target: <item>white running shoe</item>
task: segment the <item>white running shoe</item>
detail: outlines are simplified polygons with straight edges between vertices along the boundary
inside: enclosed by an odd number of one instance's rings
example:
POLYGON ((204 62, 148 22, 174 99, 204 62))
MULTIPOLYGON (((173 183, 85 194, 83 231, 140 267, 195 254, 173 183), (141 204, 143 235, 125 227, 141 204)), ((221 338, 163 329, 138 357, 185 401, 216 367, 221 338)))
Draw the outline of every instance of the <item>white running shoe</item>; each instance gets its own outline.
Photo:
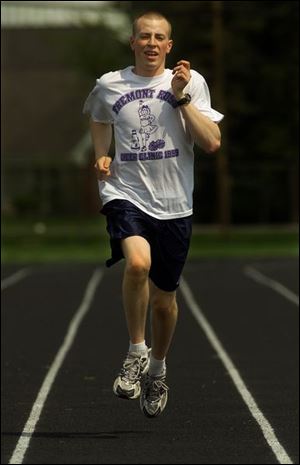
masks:
POLYGON ((158 376, 150 376, 148 373, 143 381, 142 391, 140 399, 140 406, 143 413, 149 418, 153 418, 161 414, 166 406, 168 398, 168 393, 169 387, 165 384, 166 376, 165 374, 158 376))
POLYGON ((141 380, 144 375, 148 372, 150 360, 150 353, 151 349, 147 349, 147 351, 141 353, 135 352, 128 352, 126 359, 125 359, 121 370, 119 376, 115 380, 113 387, 114 393, 119 397, 127 399, 134 399, 138 398, 141 392, 141 380))

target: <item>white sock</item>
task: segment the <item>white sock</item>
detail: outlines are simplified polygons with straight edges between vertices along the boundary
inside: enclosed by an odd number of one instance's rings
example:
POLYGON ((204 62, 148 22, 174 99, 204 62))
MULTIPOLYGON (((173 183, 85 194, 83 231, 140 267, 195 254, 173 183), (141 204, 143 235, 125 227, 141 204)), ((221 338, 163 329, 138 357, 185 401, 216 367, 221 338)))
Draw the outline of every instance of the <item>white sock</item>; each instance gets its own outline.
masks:
POLYGON ((140 342, 141 343, 133 344, 130 340, 129 348, 129 352, 137 352, 137 353, 141 352, 145 352, 147 350, 147 346, 144 339, 144 341, 140 342))
POLYGON ((159 376, 165 373, 166 371, 166 361, 165 363, 166 358, 165 358, 162 360, 158 360, 153 357, 151 353, 150 356, 149 376, 159 376))

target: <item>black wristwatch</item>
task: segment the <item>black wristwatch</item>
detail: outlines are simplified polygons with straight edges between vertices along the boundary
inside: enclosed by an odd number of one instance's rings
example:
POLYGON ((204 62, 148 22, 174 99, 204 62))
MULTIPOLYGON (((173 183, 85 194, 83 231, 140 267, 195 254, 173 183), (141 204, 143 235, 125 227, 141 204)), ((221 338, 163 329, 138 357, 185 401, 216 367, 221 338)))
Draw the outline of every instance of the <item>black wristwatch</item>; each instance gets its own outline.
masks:
POLYGON ((185 93, 183 98, 182 98, 178 101, 177 102, 177 106, 179 106, 187 104, 191 102, 191 95, 187 93, 185 93))

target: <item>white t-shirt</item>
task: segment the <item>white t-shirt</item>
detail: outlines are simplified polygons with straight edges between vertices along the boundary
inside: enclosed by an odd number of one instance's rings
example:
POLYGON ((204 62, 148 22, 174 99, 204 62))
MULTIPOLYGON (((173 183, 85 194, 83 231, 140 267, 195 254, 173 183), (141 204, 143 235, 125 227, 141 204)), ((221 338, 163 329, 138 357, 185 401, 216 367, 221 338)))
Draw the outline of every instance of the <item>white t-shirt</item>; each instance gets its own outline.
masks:
MULTIPOLYGON (((161 75, 150 77, 143 77, 135 74, 131 66, 121 70, 107 73, 97 80, 94 88, 85 102, 83 112, 89 114, 94 121, 113 124, 115 140, 115 156, 110 168, 111 176, 105 181, 99 181, 99 192, 103 205, 114 199, 124 199, 131 202, 143 211, 158 219, 171 219, 192 215, 192 198, 194 182, 193 175, 194 156, 193 151, 193 141, 185 126, 185 122, 180 110, 176 105, 176 100, 172 92, 171 83, 173 77, 172 70, 166 68, 161 75)), ((211 108, 209 91, 205 79, 197 71, 191 70, 191 78, 184 91, 191 95, 193 104, 205 115, 215 122, 219 122, 224 116, 211 108)))

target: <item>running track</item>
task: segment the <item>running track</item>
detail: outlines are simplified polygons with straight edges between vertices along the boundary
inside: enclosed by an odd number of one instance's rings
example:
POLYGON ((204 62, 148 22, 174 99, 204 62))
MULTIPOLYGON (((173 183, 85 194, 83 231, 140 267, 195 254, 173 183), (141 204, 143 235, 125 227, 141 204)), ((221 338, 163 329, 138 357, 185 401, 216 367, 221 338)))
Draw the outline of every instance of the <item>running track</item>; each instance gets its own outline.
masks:
POLYGON ((180 312, 175 336, 168 358, 169 402, 163 415, 155 419, 147 419, 140 411, 138 401, 128 401, 116 398, 112 392, 112 383, 122 363, 128 344, 125 322, 121 307, 121 284, 123 263, 109 270, 93 265, 54 265, 2 266, 2 463, 47 464, 222 464, 254 464, 299 463, 298 432, 298 334, 299 328, 298 263, 297 259, 269 259, 265 260, 215 260, 191 261, 187 263, 178 296, 180 312))

